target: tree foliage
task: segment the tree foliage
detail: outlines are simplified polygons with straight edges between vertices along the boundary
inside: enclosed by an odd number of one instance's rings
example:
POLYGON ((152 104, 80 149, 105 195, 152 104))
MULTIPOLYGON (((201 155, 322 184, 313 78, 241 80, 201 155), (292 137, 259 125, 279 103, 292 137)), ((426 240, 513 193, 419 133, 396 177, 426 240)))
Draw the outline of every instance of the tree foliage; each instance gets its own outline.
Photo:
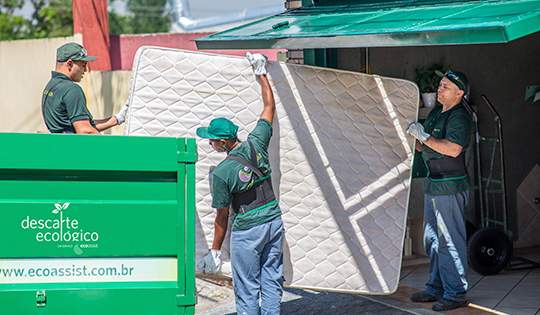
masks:
POLYGON ((16 11, 21 9, 24 6, 25 0, 0 0, 0 40, 22 39, 29 38, 43 38, 50 37, 69 36, 73 34, 73 22, 71 0, 30 0, 33 11, 30 17, 26 18, 20 15, 16 15, 16 11))
MULTIPOLYGON (((72 0, 27 0, 32 8, 31 16, 25 17, 18 14, 27 1, 23 0, 0 0, 0 40, 5 40, 69 36, 73 34, 72 0)), ((109 13, 110 34, 134 34, 168 32, 171 24, 171 19, 166 0, 125 0, 126 14, 120 14, 113 11, 109 13)))
POLYGON ((51 0, 47 1, 43 0, 31 0, 34 8, 34 12, 32 15, 32 37, 37 38, 71 36, 73 33, 73 24, 72 5, 71 0, 51 0))
POLYGON ((109 13, 110 30, 111 34, 130 34, 153 33, 168 32, 171 24, 171 17, 167 7, 167 0, 126 0, 126 8, 129 14, 127 15, 121 15, 114 11, 109 13))
POLYGON ((15 10, 22 8, 24 4, 24 0, 0 0, 0 40, 4 40, 25 38, 28 31, 28 23, 23 17, 14 15, 15 10))

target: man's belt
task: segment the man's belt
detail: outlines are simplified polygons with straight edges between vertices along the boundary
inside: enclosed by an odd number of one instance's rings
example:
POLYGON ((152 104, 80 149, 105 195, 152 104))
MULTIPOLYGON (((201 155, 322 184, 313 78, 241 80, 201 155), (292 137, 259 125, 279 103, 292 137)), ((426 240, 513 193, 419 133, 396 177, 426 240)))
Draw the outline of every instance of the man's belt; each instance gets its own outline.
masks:
POLYGON ((429 172, 429 178, 436 179, 442 179, 452 177, 456 177, 468 175, 465 164, 464 154, 460 154, 458 157, 454 158, 445 156, 441 158, 428 160, 426 162, 429 172))

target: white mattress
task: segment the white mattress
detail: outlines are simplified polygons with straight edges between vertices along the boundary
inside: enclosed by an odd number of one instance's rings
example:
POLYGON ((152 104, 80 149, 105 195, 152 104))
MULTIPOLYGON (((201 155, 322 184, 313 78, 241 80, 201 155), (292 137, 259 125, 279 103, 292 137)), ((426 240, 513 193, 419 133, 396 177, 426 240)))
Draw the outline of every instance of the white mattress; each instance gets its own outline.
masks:
MULTIPOLYGON (((416 120, 419 94, 415 84, 409 81, 332 69, 282 63, 270 63, 269 71, 277 105, 277 116, 273 124, 273 137, 269 148, 274 187, 279 199, 286 231, 285 278, 289 286, 370 294, 388 294, 396 291, 399 279, 409 191, 413 141, 404 131, 410 122, 416 120)), ((195 128, 209 124, 211 119, 221 116, 231 119, 240 126, 239 136, 243 140, 254 127, 262 109, 260 88, 247 61, 243 58, 154 47, 141 47, 134 60, 134 81, 131 88, 129 117, 126 131, 128 135, 196 137, 195 128)), ((206 253, 212 241, 215 210, 211 208, 209 173, 226 155, 212 151, 207 140, 198 140, 199 160, 196 167, 197 219, 197 258, 206 253)), ((227 256, 229 243, 226 239, 224 250, 227 256)), ((231 270, 229 265, 224 267, 225 275, 231 270)))

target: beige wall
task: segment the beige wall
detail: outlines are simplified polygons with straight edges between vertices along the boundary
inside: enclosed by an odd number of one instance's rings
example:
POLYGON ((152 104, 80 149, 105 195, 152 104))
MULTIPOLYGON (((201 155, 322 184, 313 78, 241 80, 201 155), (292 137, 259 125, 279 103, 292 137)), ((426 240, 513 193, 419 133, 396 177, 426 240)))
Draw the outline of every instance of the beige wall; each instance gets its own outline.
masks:
MULTIPOLYGON (((82 43, 82 38, 78 34, 72 37, 45 39, 9 41, 0 41, 0 72, 3 76, 0 86, 0 132, 25 132, 29 133, 42 132, 48 132, 43 122, 41 110, 41 97, 43 89, 50 78, 55 62, 56 48, 69 41, 82 43)), ((80 83, 87 97, 88 108, 95 118, 104 118, 116 113, 127 100, 129 80, 132 71, 90 71, 80 83)), ((105 133, 116 134, 123 134, 123 126, 113 128, 105 133)))
POLYGON ((0 121, 0 132, 45 132, 46 129, 42 121, 41 106, 41 96, 43 89, 50 78, 50 72, 54 69, 56 53, 56 49, 64 43, 72 41, 82 43, 80 34, 72 37, 28 40, 6 41, 0 41, 0 71, 2 78, 0 85, 0 106, 1 110, 0 121))
MULTIPOLYGON (((129 82, 131 75, 131 71, 92 71, 80 82, 86 95, 88 107, 94 118, 96 119, 108 117, 118 112, 123 105, 127 102, 129 91, 129 82)), ((123 125, 111 128, 113 129, 103 132, 106 134, 123 134, 123 125)))

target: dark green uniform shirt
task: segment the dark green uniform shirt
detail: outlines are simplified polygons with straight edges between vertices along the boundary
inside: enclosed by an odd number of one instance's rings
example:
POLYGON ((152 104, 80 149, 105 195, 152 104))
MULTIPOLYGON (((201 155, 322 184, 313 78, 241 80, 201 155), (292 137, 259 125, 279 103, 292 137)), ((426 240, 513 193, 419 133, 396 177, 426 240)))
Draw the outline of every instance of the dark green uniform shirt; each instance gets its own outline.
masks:
MULTIPOLYGON (((248 168, 233 160, 224 160, 217 166, 213 172, 212 181, 212 207, 217 208, 222 208, 229 207, 232 202, 232 194, 238 192, 243 191, 252 186, 257 176, 248 168)), ((258 225, 271 221, 282 215, 277 200, 276 200, 261 207, 242 214, 234 214, 232 230, 246 230, 258 225)), ((268 147, 270 139, 272 135, 272 127, 270 123, 264 119, 260 119, 253 131, 249 134, 248 139, 255 147, 257 158, 257 166, 265 175, 271 172, 268 155, 268 147)), ((228 153, 238 155, 249 161, 251 160, 251 154, 249 143, 244 142, 228 153)))
POLYGON ((88 110, 86 104, 86 99, 83 91, 81 87, 64 74, 58 72, 52 71, 52 77, 44 89, 42 97, 42 112, 46 126, 51 133, 74 133, 73 122, 81 120, 89 120, 91 124, 95 126, 92 116, 88 110))
MULTIPOLYGON (((431 111, 423 124, 425 131, 433 137, 437 139, 446 139, 451 142, 462 146, 464 150, 460 153, 464 155, 470 139, 472 122, 469 114, 463 105, 460 104, 442 113, 442 106, 438 105, 431 111)), ((424 191, 428 194, 433 195, 449 195, 468 190, 469 184, 467 176, 454 177, 439 179, 434 179, 430 178, 428 173, 425 183, 424 191)), ((425 145, 422 145, 422 157, 424 161, 440 158, 444 156, 425 145)))

